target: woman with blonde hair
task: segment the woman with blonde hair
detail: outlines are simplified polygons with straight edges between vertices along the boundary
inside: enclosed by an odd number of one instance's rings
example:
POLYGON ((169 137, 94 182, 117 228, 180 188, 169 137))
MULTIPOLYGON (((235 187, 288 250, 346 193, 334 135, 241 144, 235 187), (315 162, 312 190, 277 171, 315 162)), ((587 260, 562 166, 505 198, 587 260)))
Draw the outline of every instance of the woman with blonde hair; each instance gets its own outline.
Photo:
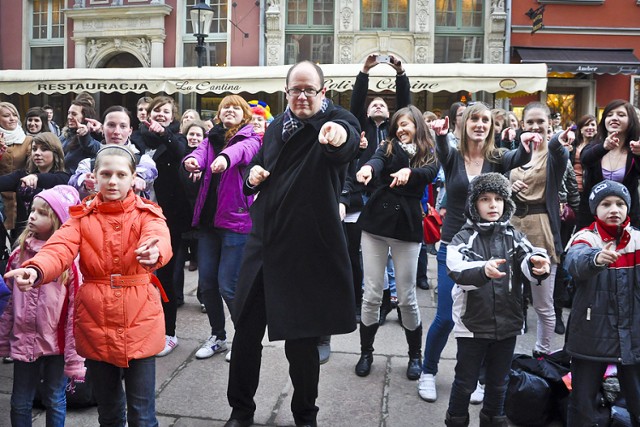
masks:
POLYGON ((191 123, 195 121, 201 121, 201 117, 197 110, 192 109, 188 109, 184 111, 180 120, 180 133, 185 134, 187 126, 191 123))
POLYGON ((495 147, 493 118, 489 107, 481 103, 477 103, 464 109, 460 131, 460 143, 457 149, 452 147, 447 140, 450 122, 448 117, 434 122, 433 129, 436 135, 436 152, 445 174, 445 187, 448 195, 447 206, 447 214, 444 218, 441 241, 437 255, 438 269, 438 308, 426 338, 424 360, 418 386, 418 391, 421 398, 431 403, 437 399, 436 378, 440 357, 454 324, 452 317, 452 297, 451 292, 454 282, 449 276, 446 264, 447 247, 451 240, 461 229, 465 222, 464 211, 470 182, 477 176, 483 173, 493 172, 504 173, 529 161, 531 157, 529 145, 532 139, 524 138, 521 146, 513 150, 500 149, 495 147))
MULTIPOLYGON (((20 124, 20 116, 15 106, 8 102, 0 102, 0 177, 25 167, 27 158, 31 148, 31 144, 32 137, 26 135, 20 124)), ((9 230, 14 229, 16 216, 16 202, 15 193, 13 191, 2 193, 2 201, 6 228, 9 230)))

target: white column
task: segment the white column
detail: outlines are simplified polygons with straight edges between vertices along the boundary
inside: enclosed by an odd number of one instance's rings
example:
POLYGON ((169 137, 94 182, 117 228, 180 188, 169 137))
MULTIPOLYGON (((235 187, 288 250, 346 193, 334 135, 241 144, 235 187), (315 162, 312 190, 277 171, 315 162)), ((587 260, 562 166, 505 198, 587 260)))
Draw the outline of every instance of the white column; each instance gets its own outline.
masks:
POLYGON ((163 48, 164 44, 162 38, 155 37, 151 39, 151 48, 150 67, 164 67, 164 55, 163 48))
POLYGON ((86 38, 73 38, 75 45, 75 57, 74 55, 75 68, 87 68, 86 59, 86 38))

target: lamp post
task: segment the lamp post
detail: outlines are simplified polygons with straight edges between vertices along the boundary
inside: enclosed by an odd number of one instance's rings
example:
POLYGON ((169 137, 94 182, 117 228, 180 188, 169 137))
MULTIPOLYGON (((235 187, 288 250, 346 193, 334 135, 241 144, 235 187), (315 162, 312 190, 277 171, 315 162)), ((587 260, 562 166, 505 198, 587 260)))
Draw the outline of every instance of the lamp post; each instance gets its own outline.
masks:
POLYGON ((190 14, 194 35, 197 40, 197 44, 195 48, 198 60, 197 64, 198 68, 201 68, 203 63, 203 58, 205 51, 204 40, 210 31, 211 23, 215 11, 203 0, 199 0, 190 10, 190 14))

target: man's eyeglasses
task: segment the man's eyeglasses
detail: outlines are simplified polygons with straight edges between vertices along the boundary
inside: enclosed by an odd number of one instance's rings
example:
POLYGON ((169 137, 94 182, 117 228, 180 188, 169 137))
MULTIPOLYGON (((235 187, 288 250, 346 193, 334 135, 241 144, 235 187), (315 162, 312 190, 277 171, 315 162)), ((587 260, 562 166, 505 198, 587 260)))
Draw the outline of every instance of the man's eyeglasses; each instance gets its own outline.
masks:
POLYGON ((320 91, 313 88, 300 89, 296 88, 290 88, 285 90, 285 91, 289 96, 296 97, 300 96, 303 92, 306 97, 315 97, 320 91))

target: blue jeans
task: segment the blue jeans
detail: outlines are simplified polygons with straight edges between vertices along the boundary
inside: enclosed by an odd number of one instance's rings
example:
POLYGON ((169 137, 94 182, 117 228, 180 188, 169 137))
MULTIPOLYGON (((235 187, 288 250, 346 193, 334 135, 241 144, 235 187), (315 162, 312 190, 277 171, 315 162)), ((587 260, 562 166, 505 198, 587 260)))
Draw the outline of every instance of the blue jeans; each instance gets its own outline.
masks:
POLYGON ((199 293, 206 308, 212 330, 212 335, 216 335, 219 339, 226 339, 224 307, 222 302, 223 298, 231 312, 233 312, 236 286, 245 245, 247 241, 248 235, 233 232, 225 229, 209 228, 204 228, 199 232, 198 249, 198 260, 199 278, 198 285, 199 293))
POLYGON ((426 338, 423 362, 423 373, 436 375, 438 370, 438 365, 442 351, 446 345, 449 335, 453 328, 454 324, 452 317, 452 298, 451 293, 454 283, 447 273, 446 259, 447 251, 447 244, 441 243, 437 254, 438 272, 438 304, 436 314, 430 327, 426 338))
POLYGON ((474 338, 458 338, 457 363, 455 369, 455 376, 451 392, 448 410, 449 414, 454 417, 463 417, 468 414, 470 396, 476 388, 483 362, 486 369, 485 380, 485 392, 482 411, 489 417, 504 415, 504 404, 508 383, 508 378, 516 342, 516 336, 502 340, 498 340, 474 338))
POLYGON ((393 260, 391 254, 389 254, 387 260, 385 272, 385 279, 384 290, 389 289, 391 296, 397 296, 397 292, 395 274, 395 269, 393 260))
POLYGON ((66 411, 66 398, 65 389, 67 381, 64 375, 64 355, 55 355, 53 356, 43 356, 32 362, 14 361, 13 387, 12 391, 10 416, 12 427, 23 427, 32 425, 32 407, 36 391, 42 378, 44 386, 41 400, 46 409, 46 427, 63 427, 65 423, 66 411))
POLYGON ((98 420, 101 427, 124 427, 127 422, 129 427, 158 427, 155 409, 155 372, 156 368, 155 356, 147 358, 130 360, 128 368, 121 368, 108 363, 87 359, 86 364, 92 379, 92 390, 98 404, 98 420), (122 378, 124 378, 125 390, 122 386, 122 378))

